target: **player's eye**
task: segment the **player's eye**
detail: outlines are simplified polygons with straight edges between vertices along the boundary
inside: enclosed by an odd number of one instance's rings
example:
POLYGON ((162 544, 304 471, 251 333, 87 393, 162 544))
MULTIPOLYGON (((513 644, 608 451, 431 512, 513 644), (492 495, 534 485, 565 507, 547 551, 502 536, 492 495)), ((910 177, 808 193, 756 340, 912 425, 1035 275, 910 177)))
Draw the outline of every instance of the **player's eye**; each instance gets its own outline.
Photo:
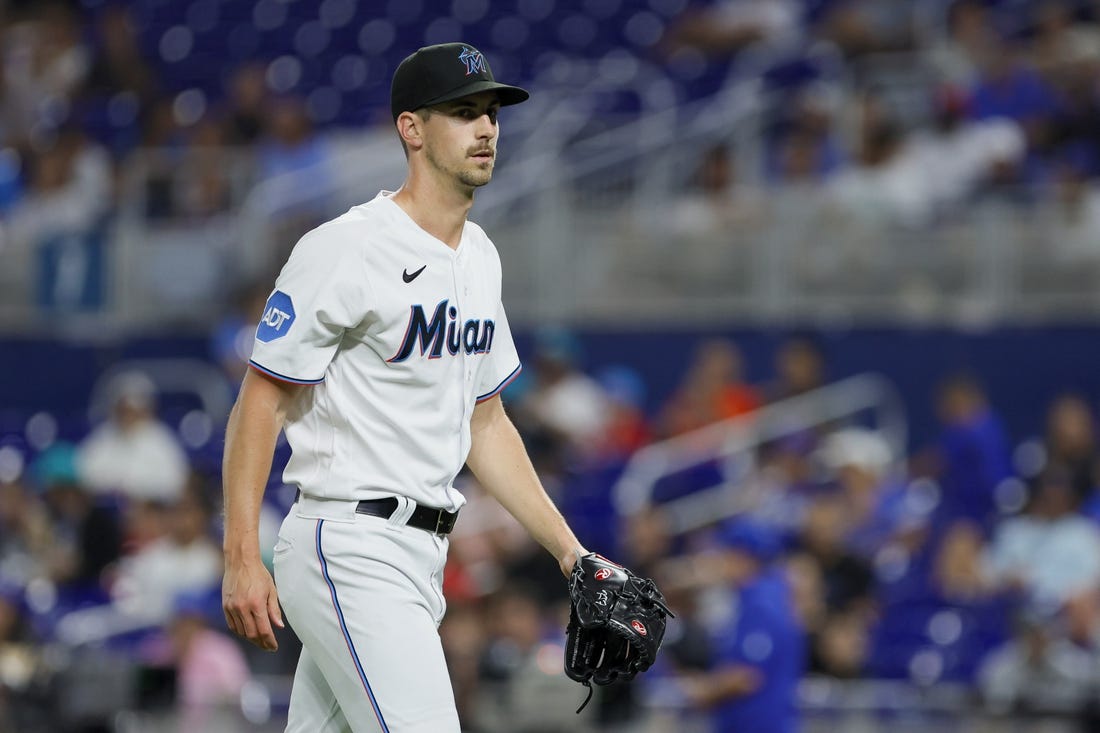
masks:
POLYGON ((472 121, 477 119, 483 115, 487 115, 492 123, 496 125, 498 112, 498 108, 491 108, 483 112, 471 107, 463 107, 455 109, 454 114, 462 119, 472 121))

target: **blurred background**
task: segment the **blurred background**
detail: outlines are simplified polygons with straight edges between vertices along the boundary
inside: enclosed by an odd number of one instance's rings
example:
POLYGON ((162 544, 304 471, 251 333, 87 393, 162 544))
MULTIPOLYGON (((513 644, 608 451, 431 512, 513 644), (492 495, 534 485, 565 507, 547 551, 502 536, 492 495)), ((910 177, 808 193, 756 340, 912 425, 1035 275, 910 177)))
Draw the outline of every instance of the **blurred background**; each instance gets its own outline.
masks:
MULTIPOLYGON (((677 614, 658 665, 636 682, 603 688, 580 716, 584 690, 561 675, 566 592, 556 565, 469 478, 445 582, 450 611, 441 629, 465 729, 482 733, 896 731, 1100 731, 1100 495, 1097 469, 1100 331, 1100 1, 1074 0, 8 0, 0 3, 0 731, 282 731, 298 646, 287 632, 277 654, 262 653, 227 635, 220 607, 220 464, 224 427, 274 275, 299 235, 403 179, 404 162, 388 116, 389 78, 400 59, 421 45, 463 39, 484 51, 497 77, 531 88, 531 102, 505 111, 496 180, 479 193, 473 216, 497 242, 506 271, 504 295, 526 370, 504 396, 545 484, 586 545, 659 580, 677 614)), ((262 513, 265 554, 294 493, 274 471, 262 513)))

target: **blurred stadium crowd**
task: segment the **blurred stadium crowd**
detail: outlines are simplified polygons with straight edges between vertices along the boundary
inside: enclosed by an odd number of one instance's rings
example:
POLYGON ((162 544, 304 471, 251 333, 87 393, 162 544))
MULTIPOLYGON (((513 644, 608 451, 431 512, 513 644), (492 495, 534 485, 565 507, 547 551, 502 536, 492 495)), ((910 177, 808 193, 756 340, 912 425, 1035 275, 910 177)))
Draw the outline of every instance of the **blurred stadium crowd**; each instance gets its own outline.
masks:
MULTIPOLYGON (((733 490, 745 500, 735 518, 691 531, 674 531, 662 506, 717 483, 721 468, 708 459, 657 483, 653 507, 618 515, 610 490, 629 456, 654 441, 679 436, 699 441, 699 429, 813 393, 827 383, 828 365, 812 337, 793 337, 777 351, 771 380, 748 384, 733 341, 705 340, 684 366, 681 385, 651 414, 644 409, 645 386, 627 366, 586 374, 577 341, 564 331, 540 335, 525 377, 506 397, 543 480, 584 541, 659 579, 677 613, 661 662, 643 680, 602 690, 594 707, 577 718, 578 688, 560 674, 567 601, 556 563, 466 475, 460 484, 469 501, 454 536, 444 585, 450 609, 441 629, 463 718, 471 731, 643 730, 794 730, 806 692, 798 693, 800 679, 905 680, 928 691, 946 683, 961 689, 964 703, 996 715, 1056 715, 1092 728, 1100 684, 1100 495, 1095 486, 1099 439, 1095 406, 1070 393, 1051 403, 1042 436, 1014 444, 975 376, 959 374, 944 380, 934 396, 941 429, 934 442, 909 456, 894 456, 882 436, 857 420, 800 425, 750 451, 733 490)), ((275 656, 257 651, 225 635, 220 608, 218 438, 201 445, 158 417, 157 392, 149 376, 127 370, 111 380, 111 410, 78 441, 53 440, 59 428, 41 413, 0 446, 0 719, 9 730, 111 730, 120 710, 142 711, 145 728, 167 710, 188 730, 247 730, 277 721, 297 652, 289 633, 275 656)), ((293 495, 274 475, 264 509, 265 552, 293 495)))
MULTIPOLYGON (((424 1, 137 0, 133 2, 9 0, 0 7, 0 277, 10 293, 45 306, 101 304, 106 296, 69 271, 56 242, 75 236, 99 247, 121 205, 138 196, 144 217, 205 224, 230 216, 252 185, 297 170, 307 187, 338 163, 330 137, 340 130, 387 124, 388 79, 401 57, 419 45, 463 38, 485 50, 498 76, 537 84, 560 57, 600 57, 624 49, 664 69, 680 104, 711 94, 761 45, 807 50, 766 71, 766 82, 791 90, 764 130, 757 170, 749 170, 724 147, 696 150, 700 174, 667 224, 685 234, 751 225, 766 197, 739 185, 747 180, 787 191, 826 189, 850 210, 920 225, 981 195, 1055 198, 1079 233, 1060 244, 1087 256, 1100 246, 1100 4, 1082 1, 732 0, 484 0, 424 1), (936 72, 932 107, 875 82, 892 53, 919 54, 936 72), (815 79, 810 48, 828 43, 862 95, 852 108, 837 111, 815 79), (127 185, 128 165, 152 149, 170 162, 137 192, 127 185)), ((660 666, 635 684, 610 687, 578 718, 579 690, 560 675, 565 596, 557 566, 463 476, 469 503, 454 535, 446 583, 449 611, 442 629, 460 711, 470 731, 532 733, 564 730, 793 731, 802 706, 828 707, 799 688, 800 679, 907 680, 926 691, 950 682, 990 714, 1056 714, 1088 731, 1100 727, 1100 506, 1096 404, 1071 393, 1054 400, 1035 440, 1007 433, 977 374, 946 375, 936 395, 939 438, 910 455, 893 455, 880 434, 860 423, 801 426, 755 449, 735 489, 750 499, 736 518, 702 530, 675 532, 659 505, 716 484, 719 468, 706 461, 657 485, 654 507, 627 515, 616 514, 610 491, 627 460, 644 446, 811 393, 828 383, 829 366, 812 337, 792 339, 777 352, 769 381, 748 383, 734 342, 706 341, 683 367, 681 384, 655 411, 640 373, 626 366, 587 374, 578 344, 564 332, 538 336, 523 380, 504 394, 545 483, 587 544, 656 578, 678 612, 660 666)), ((120 711, 171 711, 182 731, 276 727, 297 650, 287 634, 277 655, 260 654, 225 635, 220 610, 219 425, 165 419, 154 375, 127 371, 109 382, 110 407, 91 422, 59 427, 47 413, 0 416, 0 731, 153 730, 151 720, 120 717, 120 711)), ((223 318, 210 324, 210 361, 234 394, 267 289, 219 271, 223 318)), ((268 543, 293 496, 275 475, 264 510, 268 543)), ((290 242, 320 215, 293 209, 284 227, 290 242)), ((630 114, 629 103, 609 97, 607 116, 630 114)))
MULTIPOLYGON (((110 300, 97 268, 110 270, 112 249, 103 242, 108 224, 127 206, 152 227, 161 221, 190 227, 191 269, 202 269, 197 242, 225 241, 215 263, 204 270, 203 294, 223 305, 249 278, 269 276, 243 265, 239 232, 226 224, 256 184, 291 174, 295 196, 277 212, 269 270, 301 232, 332 212, 300 197, 303 190, 328 191, 342 166, 352 165, 337 141, 347 131, 385 131, 389 75, 409 48, 460 36, 487 50, 498 75, 540 87, 568 74, 570 63, 583 58, 622 78, 623 92, 607 91, 591 102, 589 129, 663 106, 703 99, 746 70, 775 94, 751 156, 728 145, 681 151, 680 158, 698 162, 698 174, 679 207, 655 225, 688 238, 736 226, 750 233, 769 217, 767 191, 822 191, 838 210, 858 218, 920 226, 940 221, 982 196, 1050 202, 1062 232, 1049 255, 1091 262, 1100 229, 1097 75, 1100 68, 1100 8, 1084 0, 970 0, 926 2, 903 0, 647 0, 390 2, 383 7, 343 0, 314 3, 248 0, 15 2, 4 4, 0 116, 0 209, 6 270, 4 299, 74 308, 101 307, 110 300), (63 243, 76 236, 88 251, 81 267, 63 243)), ((197 288, 195 274, 163 274, 147 289, 197 288)))

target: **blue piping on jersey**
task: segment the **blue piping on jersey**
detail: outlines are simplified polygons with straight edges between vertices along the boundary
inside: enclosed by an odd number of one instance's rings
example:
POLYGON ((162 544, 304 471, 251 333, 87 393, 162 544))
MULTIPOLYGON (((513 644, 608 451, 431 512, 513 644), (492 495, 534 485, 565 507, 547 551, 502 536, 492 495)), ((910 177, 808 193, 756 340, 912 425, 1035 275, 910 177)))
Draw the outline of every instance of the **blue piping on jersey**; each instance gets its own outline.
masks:
POLYGON ((493 390, 476 398, 476 402, 480 403, 492 398, 498 394, 517 378, 522 370, 522 364, 520 364, 493 390))
POLYGON ((338 599, 336 589, 327 569, 327 562, 323 554, 321 541, 323 524, 324 520, 319 519, 317 523, 316 538, 316 550, 321 565, 322 573, 329 588, 332 601, 337 614, 341 630, 361 681, 367 694, 374 712, 382 728, 382 733, 390 733, 384 720, 379 706, 367 679, 347 627, 338 599))
POLYGON ((262 373, 272 377, 280 381, 296 384, 318 384, 324 381, 324 377, 314 380, 308 380, 295 378, 280 374, 264 367, 251 360, 247 363, 250 367, 262 373))

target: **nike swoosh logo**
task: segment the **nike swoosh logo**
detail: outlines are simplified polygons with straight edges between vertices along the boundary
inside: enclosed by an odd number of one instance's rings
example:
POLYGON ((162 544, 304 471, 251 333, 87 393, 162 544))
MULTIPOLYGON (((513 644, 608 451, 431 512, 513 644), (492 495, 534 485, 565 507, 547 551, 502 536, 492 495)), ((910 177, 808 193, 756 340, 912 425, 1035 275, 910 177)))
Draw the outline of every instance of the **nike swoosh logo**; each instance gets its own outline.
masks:
POLYGON ((426 265, 422 266, 422 267, 410 274, 407 270, 403 270, 402 276, 404 283, 410 283, 418 277, 423 271, 426 267, 426 265))

